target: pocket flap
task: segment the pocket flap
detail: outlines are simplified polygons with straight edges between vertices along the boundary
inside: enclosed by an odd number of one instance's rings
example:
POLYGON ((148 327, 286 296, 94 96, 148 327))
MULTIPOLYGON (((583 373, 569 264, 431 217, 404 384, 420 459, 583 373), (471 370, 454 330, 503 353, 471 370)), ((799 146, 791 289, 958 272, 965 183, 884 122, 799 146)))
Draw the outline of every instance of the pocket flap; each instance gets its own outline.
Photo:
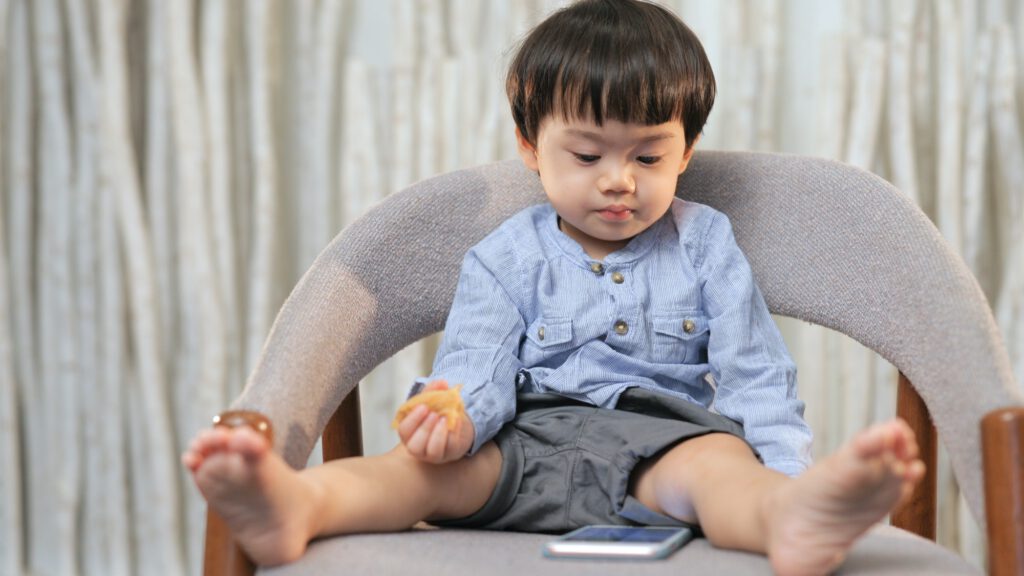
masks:
POLYGON ((564 344, 572 340, 572 318, 537 318, 527 330, 526 337, 539 347, 544 348, 557 345, 564 344))
POLYGON ((653 323, 654 332, 683 340, 689 340, 700 336, 708 331, 708 322, 706 317, 698 313, 690 314, 682 313, 677 315, 654 318, 653 323))

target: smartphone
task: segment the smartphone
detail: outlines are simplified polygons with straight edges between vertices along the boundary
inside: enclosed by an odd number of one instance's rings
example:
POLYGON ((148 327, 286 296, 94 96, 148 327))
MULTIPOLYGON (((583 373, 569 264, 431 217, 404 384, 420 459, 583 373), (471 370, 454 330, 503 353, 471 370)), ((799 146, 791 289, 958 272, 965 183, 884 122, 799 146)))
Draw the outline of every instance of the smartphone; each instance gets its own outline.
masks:
POLYGON ((553 558, 633 559, 640 560, 652 560, 665 558, 693 538, 692 529, 684 527, 642 527, 607 525, 593 525, 580 528, 547 543, 544 548, 544 555, 553 558))

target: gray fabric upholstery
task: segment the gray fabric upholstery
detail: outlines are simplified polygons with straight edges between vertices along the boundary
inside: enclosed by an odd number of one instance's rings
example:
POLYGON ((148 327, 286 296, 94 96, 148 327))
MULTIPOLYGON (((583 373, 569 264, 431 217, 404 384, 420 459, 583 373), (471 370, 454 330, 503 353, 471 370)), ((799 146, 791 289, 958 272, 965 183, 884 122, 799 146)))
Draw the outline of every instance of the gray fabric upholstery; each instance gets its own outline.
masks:
MULTIPOLYGON (((679 196, 716 207, 728 214, 772 312, 809 321, 846 333, 881 354, 908 376, 929 406, 974 516, 983 523, 979 421, 986 412, 1001 406, 1024 405, 1024 396, 1013 380, 1009 360, 983 294, 962 261, 946 246, 929 220, 888 183, 862 170, 820 159, 770 154, 698 151, 679 184, 679 196)), ((411 342, 442 329, 451 302, 463 253, 508 216, 544 198, 538 179, 514 160, 438 176, 391 196, 342 233, 325 249, 282 307, 259 362, 235 408, 259 410, 270 417, 276 429, 276 447, 294 467, 302 466, 331 414, 357 382, 376 365, 411 342)), ((452 535, 465 541, 493 535, 452 535)), ((415 535, 414 540, 443 536, 415 535)))
MULTIPOLYGON (((417 530, 400 534, 362 535, 334 538, 313 543, 302 560, 294 564, 259 571, 260 576, 310 576, 342 574, 384 576, 406 576, 414 574, 448 575, 535 576, 550 574, 569 576, 624 574, 640 576, 661 574, 690 575, 765 576, 772 573, 767 559, 761 555, 716 549, 705 539, 696 539, 664 561, 607 563, 579 560, 552 560, 542 557, 542 548, 549 535, 445 529, 441 530, 417 530)), ((878 526, 852 549, 846 561, 835 574, 839 576, 931 576, 981 574, 978 570, 955 554, 928 541, 892 527, 878 526)))

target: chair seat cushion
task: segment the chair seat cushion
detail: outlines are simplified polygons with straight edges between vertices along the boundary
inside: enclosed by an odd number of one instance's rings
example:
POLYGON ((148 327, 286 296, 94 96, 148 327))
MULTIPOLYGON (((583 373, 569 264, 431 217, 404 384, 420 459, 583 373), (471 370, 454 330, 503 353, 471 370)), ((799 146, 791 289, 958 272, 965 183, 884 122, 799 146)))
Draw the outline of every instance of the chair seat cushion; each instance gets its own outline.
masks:
MULTIPOLYGON (((400 533, 343 536, 314 542, 300 561, 285 566, 258 570, 261 576, 303 576, 344 574, 381 576, 422 574, 453 575, 538 576, 549 575, 566 576, 607 574, 611 571, 607 563, 585 560, 553 560, 542 557, 542 547, 552 536, 540 534, 429 528, 400 533)), ((979 570, 954 553, 936 544, 891 526, 879 525, 856 545, 837 574, 846 576, 851 575, 938 576, 943 575, 982 574, 979 570)), ((616 562, 614 571, 634 575, 688 574, 745 576, 773 574, 766 559, 760 555, 716 549, 703 538, 694 540, 666 560, 645 562, 616 562)))

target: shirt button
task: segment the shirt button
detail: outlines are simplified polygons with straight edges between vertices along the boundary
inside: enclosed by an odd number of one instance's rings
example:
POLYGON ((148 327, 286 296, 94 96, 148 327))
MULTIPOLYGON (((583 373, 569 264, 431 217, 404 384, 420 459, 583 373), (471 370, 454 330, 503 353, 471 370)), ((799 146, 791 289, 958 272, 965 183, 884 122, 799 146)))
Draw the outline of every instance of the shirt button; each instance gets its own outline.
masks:
POLYGON ((614 272, 611 276, 612 281, 617 284, 621 284, 625 281, 624 275, 619 272, 614 272))
POLYGON ((629 330, 628 324, 624 320, 619 320, 614 323, 614 331, 619 335, 626 335, 629 330))
POLYGON ((544 340, 545 336, 545 329, 543 326, 538 329, 538 339, 542 341, 544 340))
POLYGON ((590 269, 594 274, 599 276, 604 274, 604 267, 602 263, 596 262, 592 262, 590 265, 590 269))
POLYGON ((683 323, 683 329, 685 333, 689 334, 693 333, 695 329, 695 325, 694 321, 690 319, 686 319, 683 323))

